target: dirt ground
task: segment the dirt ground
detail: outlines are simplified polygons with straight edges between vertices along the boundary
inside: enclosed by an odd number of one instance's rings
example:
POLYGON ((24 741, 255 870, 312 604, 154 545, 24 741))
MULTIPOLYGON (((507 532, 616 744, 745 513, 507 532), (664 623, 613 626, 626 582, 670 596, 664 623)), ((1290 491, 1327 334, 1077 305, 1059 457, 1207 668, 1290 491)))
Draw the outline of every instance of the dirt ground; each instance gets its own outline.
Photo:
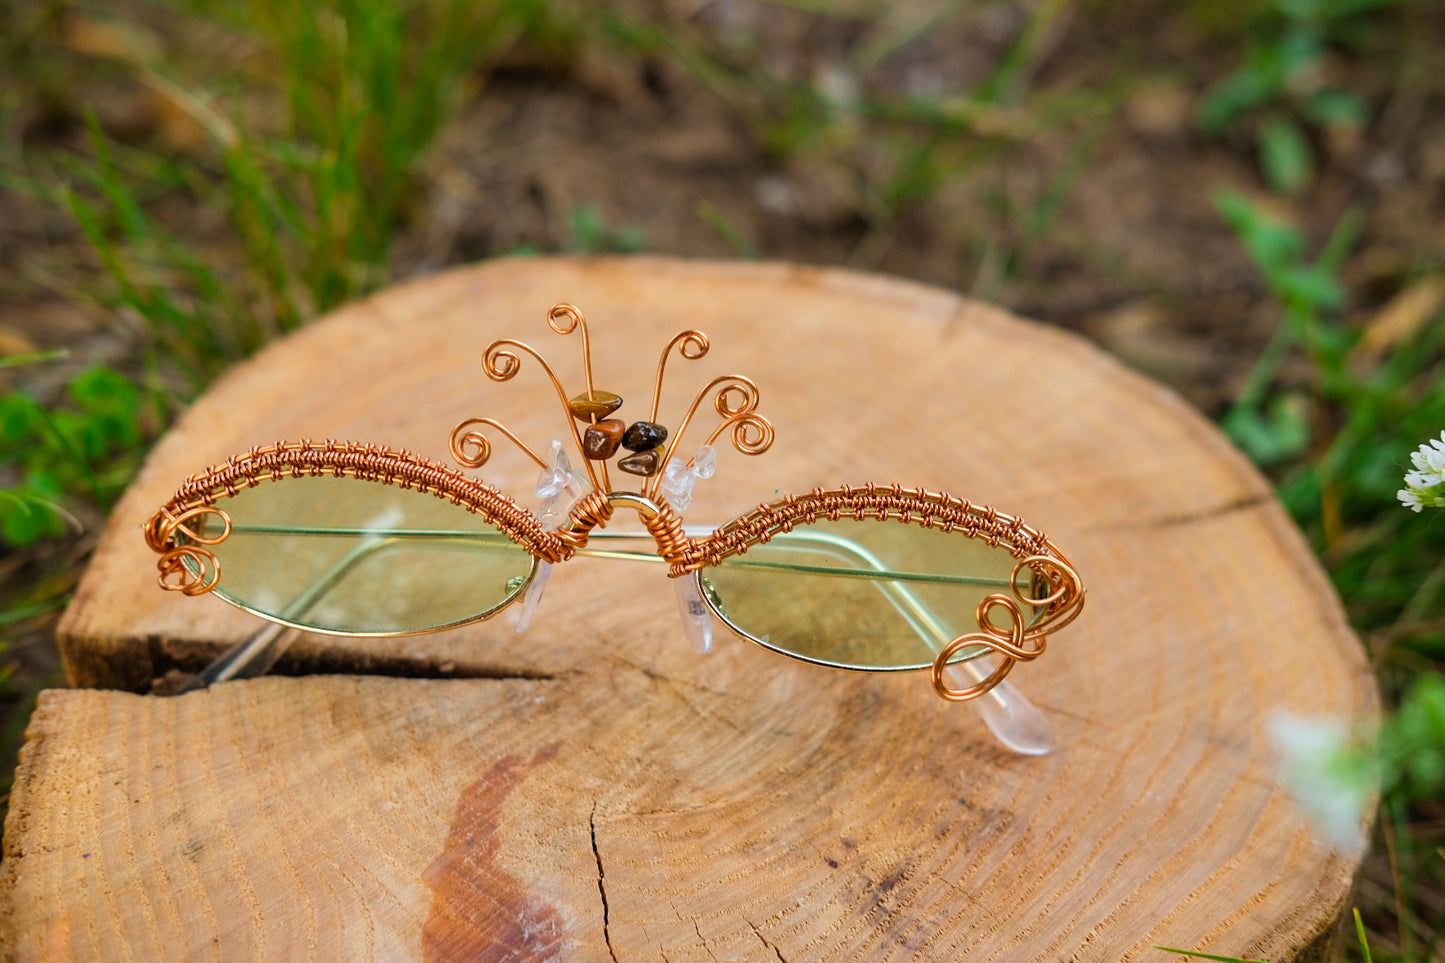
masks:
MULTIPOLYGON (((1315 178, 1293 199, 1270 193, 1261 181, 1250 121, 1220 136, 1203 133, 1194 119, 1200 98, 1244 56, 1238 25, 1184 13, 1211 5, 1063 3, 994 107, 950 131, 878 119, 872 105, 968 89, 984 81, 1028 24, 1036 4, 992 3, 940 22, 865 71, 852 68, 876 31, 868 18, 811 14, 803 6, 719 0, 657 5, 675 35, 699 41, 733 69, 723 81, 702 82, 677 57, 622 55, 608 43, 580 44, 563 57, 519 47, 479 78, 425 162, 419 194, 394 251, 390 274, 397 280, 520 249, 562 251, 640 243, 647 251, 697 258, 757 257, 886 272, 966 292, 1039 320, 1081 332, 1215 415, 1234 397, 1278 322, 1280 311, 1211 200, 1216 190, 1233 187, 1304 230, 1316 250, 1348 210, 1364 212, 1364 229, 1342 271, 1349 319, 1366 326, 1412 278, 1441 268, 1445 235, 1445 6, 1409 3, 1382 11, 1357 50, 1332 50, 1322 62, 1323 80, 1359 93, 1369 108, 1362 129, 1309 129, 1315 178), (796 87, 820 91, 832 118, 826 123, 797 121, 796 87), (928 167, 928 188, 898 201, 912 163, 928 167)), ((0 354, 61 347, 73 352, 67 363, 0 371, 0 385, 53 397, 78 365, 99 361, 125 368, 135 364, 133 327, 84 299, 99 270, 69 214, 16 188, 0 187, 0 354)), ((189 150, 147 88, 121 68, 89 70, 65 98, 46 100, 22 84, 0 99, 0 161, 11 174, 61 150, 85 151, 84 107, 117 142, 171 153, 189 150)), ((14 753, 34 689, 59 682, 51 615, 12 625, 0 729, 14 753)), ((5 596, 45 578, 62 587, 74 581, 89 546, 81 541, 0 556, 5 596)), ((160 196, 155 209, 205 256, 228 257, 223 218, 178 197, 160 196)), ((142 8, 140 25, 166 44, 196 41, 142 8)))

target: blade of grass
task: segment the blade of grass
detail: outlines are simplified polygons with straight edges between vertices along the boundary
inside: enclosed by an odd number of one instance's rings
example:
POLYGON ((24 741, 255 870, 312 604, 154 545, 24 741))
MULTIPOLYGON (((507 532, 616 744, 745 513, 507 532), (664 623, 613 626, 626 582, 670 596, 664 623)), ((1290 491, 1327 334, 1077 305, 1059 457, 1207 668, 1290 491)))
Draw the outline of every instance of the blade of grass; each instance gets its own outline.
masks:
POLYGON ((1373 961, 1364 925, 1358 908, 1353 908, 1352 912, 1356 930, 1356 934, 1359 941, 1363 958, 1363 963, 1373 963, 1373 961))
POLYGON ((1214 961, 1218 963, 1271 963, 1271 961, 1260 960, 1210 954, 1157 945, 1153 948, 1167 952, 1193 958, 1214 961))

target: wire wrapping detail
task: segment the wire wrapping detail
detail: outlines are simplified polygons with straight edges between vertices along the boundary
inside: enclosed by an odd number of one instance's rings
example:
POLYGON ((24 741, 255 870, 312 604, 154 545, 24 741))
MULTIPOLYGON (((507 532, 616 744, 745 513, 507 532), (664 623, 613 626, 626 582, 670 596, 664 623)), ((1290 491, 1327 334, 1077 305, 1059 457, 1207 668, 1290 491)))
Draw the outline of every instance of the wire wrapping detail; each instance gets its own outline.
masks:
MULTIPOLYGON (((229 517, 213 507, 219 499, 274 479, 325 475, 356 478, 437 495, 483 517, 512 540, 540 559, 555 563, 570 558, 576 548, 556 533, 545 530, 535 516, 493 487, 403 449, 331 440, 315 443, 306 440, 253 448, 205 471, 191 476, 145 526, 147 544, 162 555, 162 582, 168 588, 198 595, 216 586, 218 574, 193 592, 187 580, 174 578, 181 555, 167 561, 165 554, 180 547, 178 535, 193 543, 218 544, 229 532, 229 517), (204 512, 214 512, 227 520, 224 533, 208 541, 185 527, 186 522, 204 512)), ((193 558, 200 550, 193 547, 184 556, 193 558)), ((218 573, 219 567, 213 564, 210 571, 218 573)))
POLYGON ((1043 534, 1029 527, 1020 519, 948 495, 894 485, 885 487, 869 484, 858 489, 847 485, 834 489, 818 488, 802 495, 788 495, 778 503, 764 504, 713 532, 710 536, 692 541, 672 567, 671 575, 678 576, 705 566, 718 565, 723 559, 745 552, 751 545, 768 542, 776 533, 790 531, 797 525, 825 519, 835 522, 841 518, 886 520, 893 519, 949 532, 956 531, 995 547, 1003 545, 1017 558, 1036 556, 1062 559, 1043 534))
POLYGON ((569 553, 584 546, 591 531, 597 527, 603 527, 611 517, 614 510, 605 493, 594 489, 583 496, 571 510, 568 524, 554 533, 569 547, 569 553))

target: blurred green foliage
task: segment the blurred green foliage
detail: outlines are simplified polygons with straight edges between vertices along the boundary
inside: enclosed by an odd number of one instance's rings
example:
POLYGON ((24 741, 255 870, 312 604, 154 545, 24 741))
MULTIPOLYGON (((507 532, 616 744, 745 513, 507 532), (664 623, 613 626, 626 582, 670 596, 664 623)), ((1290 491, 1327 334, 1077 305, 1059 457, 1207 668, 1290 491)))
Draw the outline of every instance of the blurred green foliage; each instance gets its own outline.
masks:
POLYGON ((141 390, 122 374, 100 365, 83 370, 70 384, 64 403, 46 407, 29 394, 19 391, 0 396, 0 470, 17 481, 0 489, 0 541, 21 548, 43 538, 61 536, 67 531, 65 503, 75 491, 84 492, 96 505, 107 509, 127 484, 143 444, 141 390))
POLYGON ((233 6, 192 3, 195 10, 222 17, 258 50, 206 89, 179 75, 177 67, 138 45, 130 66, 204 134, 207 143, 199 155, 171 158, 112 146, 92 118, 90 154, 65 161, 60 195, 100 256, 114 287, 97 295, 114 307, 128 309, 145 324, 153 359, 183 378, 182 395, 194 393, 226 366, 309 318, 371 290, 386 279, 388 253, 413 199, 417 165, 468 76, 518 34, 546 21, 545 5, 527 0, 481 5, 461 0, 413 0, 391 3, 345 0, 298 4, 270 0, 252 0, 233 6), (177 192, 224 213, 244 269, 222 272, 146 209, 145 198, 177 192), (250 116, 241 94, 254 88, 266 91, 284 107, 277 120, 250 116))
POLYGON ((1445 629, 1438 617, 1445 609, 1445 566, 1440 549, 1440 532, 1421 517, 1402 509, 1396 497, 1412 449, 1445 427, 1445 315, 1438 311, 1412 332, 1375 353, 1364 349, 1365 330, 1348 320, 1340 269, 1361 228, 1361 214, 1351 211, 1341 221, 1317 258, 1306 258, 1306 241, 1299 229, 1281 223, 1238 194, 1218 194, 1217 204, 1245 247, 1281 311, 1281 323, 1238 398, 1222 420, 1223 428, 1255 459, 1278 475, 1278 495, 1316 545, 1360 629, 1383 631, 1390 641, 1422 656, 1445 657, 1445 629), (1308 361, 1304 378, 1281 379, 1281 367, 1294 351, 1308 361))
POLYGON ((1260 167, 1271 187, 1285 194, 1299 194, 1313 178, 1314 162, 1306 128, 1362 128, 1368 117, 1366 101, 1358 92, 1325 80, 1324 62, 1331 49, 1361 47, 1379 12, 1410 0, 1264 0, 1246 13, 1244 62, 1212 88, 1198 107, 1198 121, 1207 132, 1222 133, 1248 119, 1253 120, 1260 167))

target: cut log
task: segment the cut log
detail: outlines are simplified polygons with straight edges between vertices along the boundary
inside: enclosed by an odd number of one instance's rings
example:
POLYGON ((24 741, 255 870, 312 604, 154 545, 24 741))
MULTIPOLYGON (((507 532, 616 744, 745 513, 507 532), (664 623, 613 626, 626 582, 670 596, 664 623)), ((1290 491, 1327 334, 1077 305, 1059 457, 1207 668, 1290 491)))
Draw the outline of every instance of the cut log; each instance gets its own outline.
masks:
MULTIPOLYGON (((162 441, 117 510, 61 628, 66 669, 81 688, 43 694, 17 775, 0 868, 0 944, 11 959, 844 960, 1157 960, 1155 944, 1278 961, 1327 959, 1362 847, 1323 844, 1276 783, 1264 724, 1271 714, 1371 715, 1377 704, 1367 663, 1320 568, 1258 474, 1196 412, 1078 339, 933 288, 833 270, 644 259, 498 261, 389 289, 275 345, 215 385, 162 441), (482 348, 501 336, 529 341, 580 391, 580 342, 547 330, 545 309, 566 299, 587 313, 597 386, 627 397, 624 417, 643 416, 661 346, 682 327, 707 331, 713 348, 702 361, 670 361, 661 411, 680 411, 708 378, 737 371, 756 380, 779 440, 759 459, 721 451, 717 477, 701 484, 687 522, 717 524, 781 492, 872 481, 939 489, 1025 517, 1071 556, 1090 591, 1086 612, 1012 677, 1054 722, 1061 746, 1041 759, 1000 750, 971 708, 939 701, 924 673, 854 674, 797 663, 722 634, 712 655, 694 656, 677 626, 671 589, 659 568, 581 559, 557 567, 533 628, 519 636, 502 619, 440 635, 385 639, 301 638, 272 677, 167 699, 137 694, 169 668, 195 668, 255 625, 218 599, 159 592, 139 527, 186 475, 253 445, 310 437, 376 441, 446 461, 449 429, 468 416, 496 417, 538 449, 563 428, 556 392, 529 358, 514 381, 492 384, 480 369, 482 348)), ((482 474, 526 503, 537 468, 500 444, 482 474)))

